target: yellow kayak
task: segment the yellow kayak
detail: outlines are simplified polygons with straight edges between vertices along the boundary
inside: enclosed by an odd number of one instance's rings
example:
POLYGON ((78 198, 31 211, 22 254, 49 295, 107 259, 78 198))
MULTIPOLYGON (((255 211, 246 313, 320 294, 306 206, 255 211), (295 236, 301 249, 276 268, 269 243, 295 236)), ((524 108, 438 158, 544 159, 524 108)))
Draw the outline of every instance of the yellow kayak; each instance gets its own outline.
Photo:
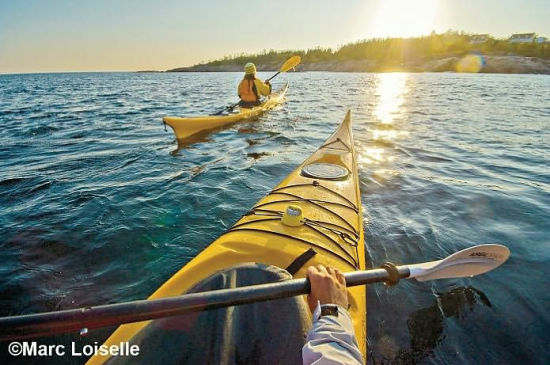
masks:
MULTIPOLYGON (((342 123, 327 141, 274 189, 249 210, 235 225, 208 246, 152 294, 149 299, 176 296, 188 292, 195 292, 289 279, 291 273, 296 278, 304 277, 308 266, 319 264, 335 267, 344 272, 365 269, 365 256, 362 212, 355 152, 351 128, 351 116, 349 110, 342 123)), ((301 350, 312 319, 304 296, 225 308, 150 321, 122 325, 106 340, 105 345, 117 345, 123 341, 140 345, 140 358, 125 360, 133 363, 198 363, 205 364, 228 363, 301 363, 301 350)), ((350 314, 353 319, 357 339, 364 356, 366 352, 366 286, 349 287, 350 314)), ((93 356, 87 364, 117 363, 126 361, 121 357, 93 356)))
POLYGON ((260 105, 252 108, 239 108, 239 112, 222 115, 214 115, 191 117, 173 117, 169 116, 163 118, 163 122, 172 128, 177 140, 182 140, 200 132, 217 128, 240 121, 256 117, 278 105, 284 101, 284 97, 288 88, 288 82, 282 88, 268 96, 260 105))

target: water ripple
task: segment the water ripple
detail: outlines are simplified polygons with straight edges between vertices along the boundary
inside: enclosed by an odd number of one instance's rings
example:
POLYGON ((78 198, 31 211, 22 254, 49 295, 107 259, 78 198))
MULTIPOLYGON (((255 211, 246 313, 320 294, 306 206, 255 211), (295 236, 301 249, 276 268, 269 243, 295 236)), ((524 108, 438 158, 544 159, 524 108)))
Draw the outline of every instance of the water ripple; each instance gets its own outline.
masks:
MULTIPOLYGON (((477 278, 424 283, 405 282, 391 289, 378 285, 368 287, 369 363, 546 363, 550 361, 545 339, 550 324, 545 287, 549 263, 550 176, 548 172, 550 117, 548 76, 516 75, 386 74, 320 73, 284 74, 291 84, 286 103, 260 118, 199 137, 192 143, 177 149, 172 133, 163 129, 160 118, 165 115, 198 115, 213 112, 233 102, 241 73, 159 74, 120 73, 0 75, 0 251, 4 260, 0 268, 0 315, 28 313, 144 298, 230 226, 320 144, 338 124, 347 109, 352 108, 364 209, 367 261, 373 267, 387 260, 403 263, 433 260, 476 243, 503 242, 513 250, 511 261, 497 271, 477 278)), ((103 341, 109 330, 93 332, 84 342, 103 341)))

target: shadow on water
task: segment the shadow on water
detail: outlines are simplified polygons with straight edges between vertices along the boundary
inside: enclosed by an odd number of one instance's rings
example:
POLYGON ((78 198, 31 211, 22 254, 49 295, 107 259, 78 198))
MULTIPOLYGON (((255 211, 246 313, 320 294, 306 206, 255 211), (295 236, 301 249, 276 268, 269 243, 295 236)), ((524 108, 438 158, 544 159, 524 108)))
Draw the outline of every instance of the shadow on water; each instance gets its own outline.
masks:
POLYGON ((433 351, 445 338, 444 332, 445 318, 450 318, 463 319, 468 312, 472 312, 478 306, 492 307, 491 303, 486 295, 481 291, 471 286, 455 288, 445 293, 437 293, 437 297, 431 306, 417 310, 410 315, 407 324, 410 341, 410 347, 405 349, 399 349, 394 359, 388 359, 372 351, 368 354, 369 362, 375 365, 400 364, 418 364, 433 353, 433 351))
MULTIPOLYGON (((231 128, 235 123, 218 128, 206 130, 198 133, 189 137, 183 139, 177 140, 177 148, 170 152, 170 155, 177 156, 181 150, 185 149, 189 147, 194 144, 208 142, 212 141, 211 136, 216 133, 231 128)), ((250 134, 258 132, 252 128, 239 128, 238 133, 250 134)), ((254 119, 249 119, 246 121, 254 121, 254 119)))
POLYGON ((255 128, 249 127, 242 127, 238 129, 238 133, 243 134, 252 134, 257 133, 257 130, 255 128))
POLYGON ((257 160, 261 158, 262 157, 266 156, 270 156, 271 154, 272 153, 264 152, 250 152, 252 153, 248 153, 247 156, 248 157, 252 158, 253 160, 257 160))
POLYGON ((69 296, 65 294, 74 283, 77 270, 72 273, 68 273, 70 266, 67 261, 71 256, 79 254, 79 249, 59 240, 47 238, 49 233, 40 229, 29 229, 19 233, 4 242, 2 249, 5 253, 5 267, 12 267, 17 262, 17 266, 11 272, 11 280, 0 284, 0 316, 11 315, 14 307, 21 313, 29 312, 52 311, 74 306, 75 300, 80 300, 77 294, 85 294, 82 292, 69 296), (33 280, 22 280, 30 271, 33 275, 33 280), (69 297, 74 301, 68 303, 69 297))
POLYGON ((185 149, 189 147, 194 144, 199 143, 210 142, 211 140, 210 136, 215 130, 207 130, 183 139, 176 140, 177 144, 177 148, 170 152, 170 155, 175 156, 179 155, 180 151, 185 149))

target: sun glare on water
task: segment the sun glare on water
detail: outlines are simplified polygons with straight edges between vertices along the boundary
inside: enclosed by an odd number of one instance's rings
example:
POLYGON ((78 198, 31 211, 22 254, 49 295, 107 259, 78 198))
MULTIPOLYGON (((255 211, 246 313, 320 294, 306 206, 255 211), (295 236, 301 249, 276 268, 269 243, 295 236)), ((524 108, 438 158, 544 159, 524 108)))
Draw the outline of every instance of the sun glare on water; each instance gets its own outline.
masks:
POLYGON ((404 101, 404 95, 406 91, 406 84, 408 76, 406 73, 382 73, 377 75, 377 92, 378 96, 377 105, 373 113, 377 120, 378 120, 383 124, 391 124, 396 116, 404 113, 402 105, 404 101))
POLYGON ((403 128, 406 111, 404 104, 408 96, 408 74, 404 73, 380 73, 375 76, 376 88, 367 90, 367 97, 375 101, 376 106, 372 111, 372 123, 370 126, 369 131, 372 135, 370 139, 370 143, 361 147, 358 151, 358 161, 360 165, 371 169, 376 167, 373 173, 377 180, 388 179, 398 174, 390 168, 392 162, 397 158, 392 153, 392 146, 395 140, 407 137, 409 133, 403 128))
POLYGON ((378 7, 371 13, 369 18, 372 32, 377 37, 412 37, 427 34, 434 30, 438 8, 437 0, 382 0, 378 2, 378 7))

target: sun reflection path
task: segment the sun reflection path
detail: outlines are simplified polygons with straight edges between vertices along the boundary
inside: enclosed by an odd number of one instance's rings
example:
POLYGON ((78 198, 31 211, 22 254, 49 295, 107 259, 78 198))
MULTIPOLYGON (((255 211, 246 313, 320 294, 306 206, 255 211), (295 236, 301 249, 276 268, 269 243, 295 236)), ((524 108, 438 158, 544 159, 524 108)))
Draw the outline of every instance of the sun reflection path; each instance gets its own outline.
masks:
POLYGON ((359 149, 359 153, 358 160, 359 164, 371 170, 371 177, 380 182, 388 180, 400 174, 392 169, 396 156, 391 153, 391 149, 398 138, 408 135, 407 131, 402 129, 402 123, 396 123, 406 115, 406 111, 403 105, 407 96, 407 84, 408 74, 404 73, 384 73, 376 75, 377 81, 375 90, 371 91, 375 103, 375 107, 372 113, 373 118, 373 122, 370 126, 369 131, 371 135, 370 142, 359 149))
POLYGON ((363 150, 360 157, 360 162, 363 163, 373 165, 378 165, 384 162, 392 162, 395 158, 392 156, 386 156, 384 148, 379 148, 365 147, 363 150))
POLYGON ((378 99, 377 105, 374 111, 374 115, 378 120, 384 124, 389 124, 393 123, 394 117, 398 114, 403 114, 405 110, 402 106, 404 101, 405 88, 408 75, 405 73, 383 73, 378 75, 377 91, 378 99))

